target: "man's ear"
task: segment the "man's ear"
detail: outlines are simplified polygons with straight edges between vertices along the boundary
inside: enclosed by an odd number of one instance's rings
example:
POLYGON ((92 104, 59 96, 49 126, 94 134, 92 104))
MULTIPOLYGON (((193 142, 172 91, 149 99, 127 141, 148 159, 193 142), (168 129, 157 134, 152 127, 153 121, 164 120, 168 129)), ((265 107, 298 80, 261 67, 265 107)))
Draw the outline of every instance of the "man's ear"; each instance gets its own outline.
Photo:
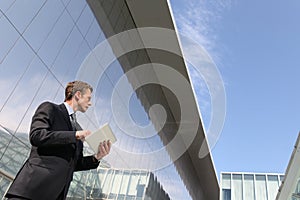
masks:
POLYGON ((76 91, 76 93, 74 95, 76 101, 78 101, 81 95, 81 92, 80 91, 76 91))

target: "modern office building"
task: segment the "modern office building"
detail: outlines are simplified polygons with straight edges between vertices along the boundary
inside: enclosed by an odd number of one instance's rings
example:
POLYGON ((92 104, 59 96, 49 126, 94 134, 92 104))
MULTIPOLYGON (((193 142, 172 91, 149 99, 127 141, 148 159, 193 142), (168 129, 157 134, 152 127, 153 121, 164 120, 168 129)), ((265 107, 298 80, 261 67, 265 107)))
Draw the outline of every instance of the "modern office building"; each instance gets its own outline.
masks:
POLYGON ((220 178, 220 199, 223 200, 300 200, 300 172, 299 168, 300 164, 300 133, 299 133, 289 162, 286 170, 285 174, 258 173, 232 172, 222 172, 220 178))
POLYGON ((288 165, 285 173, 285 177, 279 189, 278 193, 276 197, 276 200, 299 200, 300 198, 300 167, 299 169, 300 163, 300 152, 299 154, 300 148, 300 134, 298 134, 298 137, 296 142, 294 146, 294 150, 293 151, 288 165))
POLYGON ((170 199, 161 186, 157 181, 156 177, 151 172, 140 170, 126 170, 103 168, 101 167, 93 171, 86 176, 78 173, 74 175, 84 179, 76 179, 77 181, 72 182, 69 192, 69 199, 106 199, 117 200, 121 199, 136 200, 152 200, 157 199, 164 200, 168 200, 170 199))
MULTIPOLYGON (((38 105, 45 100, 60 103, 64 100, 64 88, 67 82, 77 79, 87 81, 94 87, 93 98, 93 107, 86 113, 78 116, 78 120, 83 127, 92 131, 105 123, 109 123, 118 140, 114 145, 110 155, 104 159, 112 167, 105 173, 100 169, 76 173, 68 197, 72 198, 79 194, 93 194, 92 198, 99 198, 120 195, 118 199, 124 199, 128 193, 134 199, 140 196, 140 192, 155 200, 150 191, 158 191, 171 199, 204 199, 215 200, 219 199, 219 185, 196 101, 174 23, 169 1, 165 0, 76 0, 18 0, 16 1, 0 1, 0 93, 0 127, 1 131, 0 162, 0 190, 2 195, 28 155, 30 148, 28 141, 28 134, 31 118, 38 105), (121 187, 116 187, 131 176, 139 176, 147 180, 154 180, 159 190, 136 189, 132 194, 131 189, 121 192, 121 187), (102 185, 94 181, 105 182, 103 174, 112 173, 117 180, 114 185, 102 185), (111 191, 102 194, 101 190, 111 191), (115 167, 122 171, 114 171, 115 167), (73 188, 82 189, 77 191, 73 188)), ((91 197, 83 196, 87 199, 91 197)))
POLYGON ((238 172, 222 172, 220 179, 221 179, 220 184, 220 199, 223 200, 275 200, 279 187, 284 177, 284 174, 266 173, 248 173, 242 172, 244 173, 238 172))

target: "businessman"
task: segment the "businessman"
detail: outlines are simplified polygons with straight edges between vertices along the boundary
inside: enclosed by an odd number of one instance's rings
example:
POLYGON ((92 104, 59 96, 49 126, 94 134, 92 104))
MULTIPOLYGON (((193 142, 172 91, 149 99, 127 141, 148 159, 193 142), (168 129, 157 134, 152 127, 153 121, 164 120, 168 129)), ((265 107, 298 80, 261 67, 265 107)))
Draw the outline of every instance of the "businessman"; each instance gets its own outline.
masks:
POLYGON ((99 160, 105 156, 110 152, 111 145, 110 141, 105 141, 99 144, 99 152, 93 156, 89 156, 83 157, 83 142, 86 136, 92 133, 88 130, 82 130, 76 119, 76 111, 85 112, 91 105, 91 100, 93 88, 87 83, 80 81, 74 81, 67 84, 65 91, 65 102, 59 105, 49 102, 42 103, 37 109, 32 119, 29 137, 32 146, 29 157, 17 174, 6 195, 7 199, 55 200, 62 200, 66 198, 69 187, 72 180, 74 171, 88 170, 97 168, 99 164, 99 160))

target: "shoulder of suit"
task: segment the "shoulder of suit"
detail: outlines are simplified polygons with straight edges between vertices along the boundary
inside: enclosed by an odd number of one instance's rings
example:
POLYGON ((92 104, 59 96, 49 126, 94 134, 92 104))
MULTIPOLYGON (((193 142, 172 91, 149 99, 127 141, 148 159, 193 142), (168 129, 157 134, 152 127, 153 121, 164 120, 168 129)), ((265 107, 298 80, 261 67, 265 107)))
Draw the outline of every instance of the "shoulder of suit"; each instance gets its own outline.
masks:
POLYGON ((46 101, 44 102, 43 102, 39 105, 42 106, 55 106, 53 107, 57 106, 58 106, 58 105, 52 102, 46 101))
POLYGON ((46 101, 42 103, 38 106, 38 109, 48 108, 49 109, 58 109, 60 105, 54 103, 52 102, 46 101))

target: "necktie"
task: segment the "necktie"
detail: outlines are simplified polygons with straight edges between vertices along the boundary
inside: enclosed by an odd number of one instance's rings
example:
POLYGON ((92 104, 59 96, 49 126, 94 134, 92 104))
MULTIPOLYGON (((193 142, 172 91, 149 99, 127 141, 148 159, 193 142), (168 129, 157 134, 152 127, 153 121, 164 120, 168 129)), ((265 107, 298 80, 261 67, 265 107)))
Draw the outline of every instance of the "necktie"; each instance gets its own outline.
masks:
POLYGON ((73 113, 69 116, 71 117, 71 122, 73 130, 76 130, 77 125, 75 124, 77 124, 76 115, 77 114, 73 113))

